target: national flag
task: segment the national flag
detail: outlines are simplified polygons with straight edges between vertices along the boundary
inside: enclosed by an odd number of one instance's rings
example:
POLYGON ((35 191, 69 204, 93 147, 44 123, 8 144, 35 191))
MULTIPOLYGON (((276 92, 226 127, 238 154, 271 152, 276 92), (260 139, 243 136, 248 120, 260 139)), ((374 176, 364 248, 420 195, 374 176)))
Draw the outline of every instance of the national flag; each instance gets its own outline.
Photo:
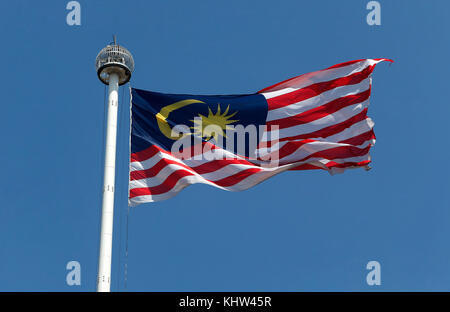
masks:
POLYGON ((165 200, 175 195, 190 184, 202 183, 230 191, 239 191, 247 189, 283 171, 290 170, 322 169, 334 173, 350 168, 367 167, 371 161, 369 151, 375 142, 374 123, 367 115, 371 90, 372 71, 378 63, 390 59, 363 59, 335 65, 326 69, 295 77, 248 95, 206 95, 166 94, 132 88, 131 154, 129 184, 129 205, 165 200))

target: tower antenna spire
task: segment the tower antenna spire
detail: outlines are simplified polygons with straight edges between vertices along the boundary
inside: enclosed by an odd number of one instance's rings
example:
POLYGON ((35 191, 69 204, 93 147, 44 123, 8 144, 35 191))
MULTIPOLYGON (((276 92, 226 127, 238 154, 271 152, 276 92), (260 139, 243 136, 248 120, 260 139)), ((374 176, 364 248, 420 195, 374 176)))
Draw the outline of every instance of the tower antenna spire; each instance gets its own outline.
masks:
POLYGON ((118 102, 118 94, 119 86, 128 82, 134 69, 134 61, 130 52, 126 48, 116 45, 116 38, 114 34, 114 44, 107 46, 100 51, 96 59, 96 67, 98 78, 105 84, 109 85, 108 98, 108 107, 104 172, 103 195, 102 208, 101 229, 99 259, 98 268, 97 292, 109 292, 111 283, 112 240, 113 234, 113 225, 114 203, 115 181, 116 146, 117 128, 118 102))

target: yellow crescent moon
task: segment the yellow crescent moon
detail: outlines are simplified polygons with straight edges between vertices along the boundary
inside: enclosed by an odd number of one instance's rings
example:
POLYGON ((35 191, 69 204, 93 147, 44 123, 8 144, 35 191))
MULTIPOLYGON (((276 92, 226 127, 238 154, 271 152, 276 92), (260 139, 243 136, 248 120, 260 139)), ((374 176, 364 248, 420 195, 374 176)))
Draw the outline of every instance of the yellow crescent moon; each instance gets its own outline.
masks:
POLYGON ((167 122, 167 119, 170 113, 173 111, 192 104, 197 103, 204 103, 204 102, 197 100, 191 99, 187 99, 189 100, 184 100, 176 102, 167 106, 163 107, 160 112, 156 114, 156 118, 160 131, 168 138, 173 140, 177 140, 187 134, 181 134, 177 136, 172 136, 172 130, 170 126, 167 122))

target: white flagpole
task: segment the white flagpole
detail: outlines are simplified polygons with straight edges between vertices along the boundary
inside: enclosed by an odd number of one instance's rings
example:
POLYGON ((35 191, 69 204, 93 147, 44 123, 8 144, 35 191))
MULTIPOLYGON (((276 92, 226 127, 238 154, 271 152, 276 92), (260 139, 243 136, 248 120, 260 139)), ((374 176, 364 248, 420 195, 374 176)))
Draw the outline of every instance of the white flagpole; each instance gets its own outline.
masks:
POLYGON ((100 246, 98 267, 97 292, 109 292, 111 284, 112 241, 113 234, 115 179, 116 145, 117 129, 118 104, 118 94, 119 86, 128 82, 134 69, 134 62, 130 52, 121 46, 118 46, 114 39, 114 45, 109 45, 98 54, 96 61, 96 66, 99 79, 104 83, 109 85, 108 92, 108 108, 106 138, 105 154, 103 195, 101 225, 100 246))

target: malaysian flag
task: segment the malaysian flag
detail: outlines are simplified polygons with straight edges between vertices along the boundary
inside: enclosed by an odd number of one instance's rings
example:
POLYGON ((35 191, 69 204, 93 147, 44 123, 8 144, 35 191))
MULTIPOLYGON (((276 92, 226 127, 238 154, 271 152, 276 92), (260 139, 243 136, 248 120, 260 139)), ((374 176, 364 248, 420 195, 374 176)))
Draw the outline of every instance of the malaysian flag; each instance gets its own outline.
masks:
POLYGON ((239 191, 247 189, 285 170, 323 169, 333 174, 349 168, 368 167, 370 160, 369 150, 375 144, 374 123, 367 115, 371 90, 371 75, 377 63, 390 59, 364 59, 339 64, 326 69, 298 76, 249 95, 202 95, 168 94, 132 89, 131 153, 129 183, 129 204, 133 206, 141 203, 165 200, 175 195, 188 185, 202 183, 230 191, 239 191))

